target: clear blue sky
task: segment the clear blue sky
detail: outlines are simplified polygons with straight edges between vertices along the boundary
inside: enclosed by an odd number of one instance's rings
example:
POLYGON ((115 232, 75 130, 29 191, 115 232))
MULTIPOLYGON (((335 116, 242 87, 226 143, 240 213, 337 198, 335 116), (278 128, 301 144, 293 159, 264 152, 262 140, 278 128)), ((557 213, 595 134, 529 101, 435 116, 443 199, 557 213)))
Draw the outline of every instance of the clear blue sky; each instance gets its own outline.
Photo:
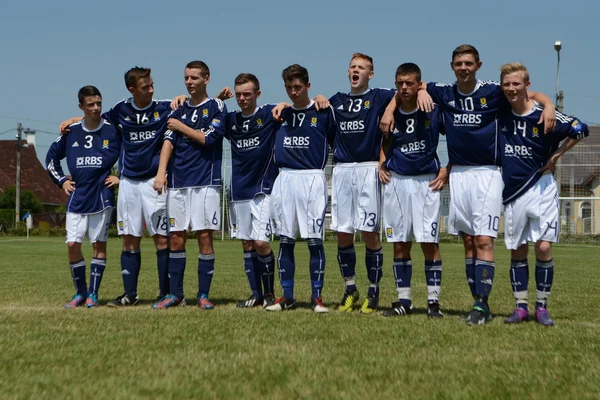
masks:
MULTIPOLYGON (((375 61, 374 87, 392 87, 395 68, 402 62, 417 62, 423 70, 423 80, 449 82, 455 80, 449 65, 452 49, 463 43, 474 44, 480 52, 483 66, 478 75, 480 79, 498 79, 500 64, 520 60, 531 72, 532 90, 544 92, 554 100, 557 56, 553 46, 555 40, 562 40, 560 85, 565 93, 565 112, 589 122, 600 123, 600 32, 596 26, 600 13, 600 5, 594 1, 446 1, 304 1, 300 2, 276 1, 147 1, 109 0, 94 2, 69 0, 52 2, 5 0, 0 15, 0 40, 2 52, 2 66, 0 78, 0 132, 14 128, 20 120, 26 128, 57 132, 58 123, 68 117, 80 115, 76 95, 79 88, 88 84, 96 85, 103 94, 105 110, 128 95, 123 80, 124 71, 135 65, 152 67, 157 97, 167 98, 184 93, 183 70, 187 62, 196 59, 204 60, 212 70, 209 93, 214 95, 221 87, 233 85, 233 79, 239 72, 253 72, 261 81, 263 103, 287 100, 280 75, 282 68, 297 62, 308 68, 312 84, 311 95, 348 91, 347 68, 351 54, 358 51, 371 55, 375 61)), ((38 156, 43 159, 54 135, 41 133, 37 135, 38 156)), ((12 132, 0 135, 0 139, 14 139, 12 132)), ((237 108, 233 99, 227 102, 230 109, 237 108)))

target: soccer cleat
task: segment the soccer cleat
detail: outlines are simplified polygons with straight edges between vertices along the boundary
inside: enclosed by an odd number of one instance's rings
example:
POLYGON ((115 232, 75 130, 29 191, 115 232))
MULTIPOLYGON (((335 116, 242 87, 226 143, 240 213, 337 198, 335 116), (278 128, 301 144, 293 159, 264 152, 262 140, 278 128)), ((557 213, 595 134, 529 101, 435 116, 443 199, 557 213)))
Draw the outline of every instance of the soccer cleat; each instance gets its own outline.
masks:
POLYGON ((435 319, 443 318, 444 316, 440 309, 440 307, 439 302, 432 302, 428 304, 427 316, 430 318, 435 319))
POLYGON ((266 295, 265 296, 263 300, 263 308, 274 303, 276 299, 275 298, 273 294, 274 293, 270 293, 266 295))
POLYGON ((362 305, 360 311, 363 314, 370 314, 376 311, 378 306, 379 299, 377 296, 373 296, 369 295, 365 300, 362 305))
POLYGON ((517 307, 509 317, 503 321, 507 324, 515 324, 527 321, 530 317, 529 312, 528 310, 520 307, 517 307))
POLYGON ((248 298, 248 299, 237 304, 236 308, 250 308, 258 306, 261 306, 263 303, 263 299, 257 298, 256 296, 252 295, 248 298))
POLYGON ((76 293, 72 298, 64 307, 69 309, 71 308, 75 308, 81 305, 86 301, 86 297, 82 294, 76 293))
POLYGON ((266 311, 282 311, 286 309, 290 309, 294 307, 296 303, 295 299, 288 299, 284 297, 280 297, 280 298, 276 300, 272 303, 265 306, 266 311))
POLYGON ((545 307, 537 307, 535 313, 535 319, 540 325, 547 326, 554 326, 554 321, 552 320, 548 311, 545 307))
POLYGON ((466 320, 467 325, 471 326, 474 325, 482 325, 486 323, 487 321, 486 314, 488 314, 484 308, 478 306, 474 306, 472 310, 469 314, 466 320))
POLYGON ((139 297, 138 296, 132 297, 125 293, 110 301, 105 305, 112 307, 118 307, 133 306, 137 305, 139 301, 139 297))
POLYGON ((356 290, 352 292, 345 292, 338 308, 339 311, 345 312, 349 312, 353 311, 353 310, 357 304, 359 299, 359 292, 356 290))
POLYGON ((321 297, 317 298, 313 298, 311 301, 312 305, 312 307, 315 313, 325 313, 329 312, 328 308, 324 305, 321 297))
POLYGON ((206 294, 202 294, 198 300, 197 299, 198 306, 202 309, 208 309, 206 310, 212 309, 214 308, 214 304, 211 302, 206 294))
POLYGON ((180 300, 179 298, 174 295, 166 295, 159 301, 154 304, 153 304, 152 308, 155 309, 162 309, 179 306, 185 306, 186 302, 185 299, 180 300))
POLYGON ((411 313, 412 311, 412 304, 410 307, 406 307, 399 302, 396 302, 392 303, 392 308, 389 310, 384 311, 382 314, 384 317, 405 316, 411 313))
POLYGON ((156 296, 155 302, 159 302, 165 298, 168 294, 162 292, 161 291, 157 297, 156 296))
POLYGON ((96 293, 90 293, 87 298, 85 302, 86 307, 89 308, 95 307, 98 306, 98 298, 96 293))

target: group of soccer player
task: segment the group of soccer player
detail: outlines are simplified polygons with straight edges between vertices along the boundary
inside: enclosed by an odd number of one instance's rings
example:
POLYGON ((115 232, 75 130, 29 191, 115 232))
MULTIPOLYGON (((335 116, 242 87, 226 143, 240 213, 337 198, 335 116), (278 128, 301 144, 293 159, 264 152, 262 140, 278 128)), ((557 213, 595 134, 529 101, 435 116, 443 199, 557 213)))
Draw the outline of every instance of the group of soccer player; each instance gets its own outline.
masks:
POLYGON ((374 72, 373 58, 361 53, 353 54, 348 71, 351 92, 310 99, 309 71, 296 63, 283 70, 282 77, 290 103, 259 105, 260 85, 255 75, 244 73, 236 76, 233 92, 225 87, 216 99, 206 94, 211 72, 203 61, 188 62, 184 74, 188 94, 169 100, 155 100, 150 69, 134 67, 125 74, 125 83, 132 96, 101 115, 101 94, 93 85, 79 91, 79 103, 85 117, 64 121, 60 136, 50 149, 46 161, 51 178, 69 195, 67 210, 68 254, 76 293, 65 308, 98 306, 98 290, 106 262, 106 244, 114 200, 114 186, 118 183, 117 225, 124 242, 121 260, 124 293, 106 305, 120 307, 138 304, 137 287, 141 261, 140 245, 144 224, 156 244, 160 295, 153 307, 159 309, 185 305, 183 287, 188 229, 196 232, 199 248, 197 305, 204 310, 214 308, 209 296, 215 261, 212 232, 220 229, 220 204, 222 139, 231 141, 231 222, 234 235, 242 240, 244 268, 252 294, 238 308, 261 306, 270 312, 294 308, 295 242, 298 231, 308 244, 312 309, 319 314, 329 311, 321 299, 326 261, 323 238, 328 192, 324 169, 332 147, 334 163, 331 198, 331 229, 338 233, 337 257, 345 288, 338 310, 371 314, 379 308, 379 288, 383 267, 383 254, 379 233, 382 215, 386 239, 393 244, 393 268, 398 298, 382 315, 388 317, 409 315, 413 307, 411 289, 412 268, 411 251, 413 237, 422 247, 428 295, 428 317, 443 318, 440 306, 442 263, 439 247, 440 191, 449 181, 451 196, 448 232, 463 236, 466 276, 475 303, 465 322, 478 326, 492 319, 488 301, 494 277, 494 244, 504 203, 505 244, 511 252, 510 277, 517 307, 505 323, 528 321, 528 242, 535 242, 537 295, 534 320, 545 326, 554 325, 546 306, 555 272, 550 243, 558 241, 559 225, 558 186, 552 175, 558 158, 589 133, 586 124, 557 112, 548 96, 530 91, 528 70, 519 62, 501 66, 501 83, 477 80, 476 73, 481 66, 478 52, 472 45, 462 45, 453 50, 451 66, 458 80, 453 84, 423 83, 419 67, 413 63, 400 64, 395 75, 396 90, 368 87, 374 72), (361 304, 357 286, 354 235, 359 231, 365 244, 365 265, 370 286, 361 304), (94 245, 88 288, 81 244, 86 234, 94 245), (450 164, 441 167, 437 152, 440 133, 446 135, 450 164), (281 238, 277 264, 269 242, 273 233, 281 238), (240 111, 228 112, 223 101, 235 94, 240 111), (277 266, 283 295, 275 297, 274 273, 277 266), (59 162, 66 156, 71 177, 65 176, 59 162), (120 178, 111 175, 111 168, 118 159, 120 178))

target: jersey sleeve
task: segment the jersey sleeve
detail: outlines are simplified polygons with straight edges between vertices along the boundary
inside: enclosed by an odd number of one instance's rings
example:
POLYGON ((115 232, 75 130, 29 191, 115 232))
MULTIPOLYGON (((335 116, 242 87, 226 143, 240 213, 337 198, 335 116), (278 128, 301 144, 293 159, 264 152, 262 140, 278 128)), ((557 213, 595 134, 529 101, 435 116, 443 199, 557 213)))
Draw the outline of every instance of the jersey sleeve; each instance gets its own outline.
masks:
MULTIPOLYGON (((171 142, 174 147, 175 145, 179 134, 169 129, 166 129, 163 135, 163 140, 171 142)), ((170 113, 168 118, 173 118, 178 120, 181 121, 181 116, 183 108, 183 106, 180 106, 180 107, 170 113)))
POLYGON ((567 116, 557 111, 556 114, 557 124, 554 131, 551 134, 560 141, 564 139, 569 138, 577 140, 582 139, 589 136, 589 129, 588 125, 580 121, 576 118, 567 116))
POLYGON ((119 122, 119 111, 121 106, 125 100, 122 100, 106 112, 102 114, 102 118, 103 118, 111 124, 115 126, 118 126, 119 122))
POLYGON ((441 83, 435 82, 430 82, 426 84, 427 92, 432 98, 434 103, 439 104, 437 105, 442 105, 444 104, 443 97, 443 92, 445 85, 441 83))
POLYGON ((209 124, 208 128, 204 131, 205 135, 205 147, 212 147, 217 144, 221 143, 224 136, 225 128, 225 118, 227 114, 227 109, 225 105, 222 101, 218 99, 214 99, 216 104, 216 111, 213 116, 209 124))
POLYGON ((326 125, 327 133, 327 139, 329 144, 331 148, 333 148, 336 131, 336 126, 335 113, 333 108, 330 104, 330 106, 327 112, 328 116, 327 127, 326 125))
POLYGON ((66 141, 67 141, 65 136, 59 136, 55 142, 51 145, 46 157, 45 163, 47 167, 48 172, 52 181, 60 187, 62 187, 63 182, 66 180, 61 164, 61 160, 66 157, 66 141))

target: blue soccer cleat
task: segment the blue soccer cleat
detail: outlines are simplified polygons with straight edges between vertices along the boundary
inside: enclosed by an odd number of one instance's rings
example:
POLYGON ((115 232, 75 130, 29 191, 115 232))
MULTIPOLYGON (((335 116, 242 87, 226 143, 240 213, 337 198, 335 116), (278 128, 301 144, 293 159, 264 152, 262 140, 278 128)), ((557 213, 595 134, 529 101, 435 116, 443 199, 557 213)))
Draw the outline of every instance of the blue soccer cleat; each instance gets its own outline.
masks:
POLYGON ((86 300, 86 296, 82 295, 83 294, 76 293, 72 298, 64 307, 69 309, 71 308, 75 308, 83 304, 86 300))

